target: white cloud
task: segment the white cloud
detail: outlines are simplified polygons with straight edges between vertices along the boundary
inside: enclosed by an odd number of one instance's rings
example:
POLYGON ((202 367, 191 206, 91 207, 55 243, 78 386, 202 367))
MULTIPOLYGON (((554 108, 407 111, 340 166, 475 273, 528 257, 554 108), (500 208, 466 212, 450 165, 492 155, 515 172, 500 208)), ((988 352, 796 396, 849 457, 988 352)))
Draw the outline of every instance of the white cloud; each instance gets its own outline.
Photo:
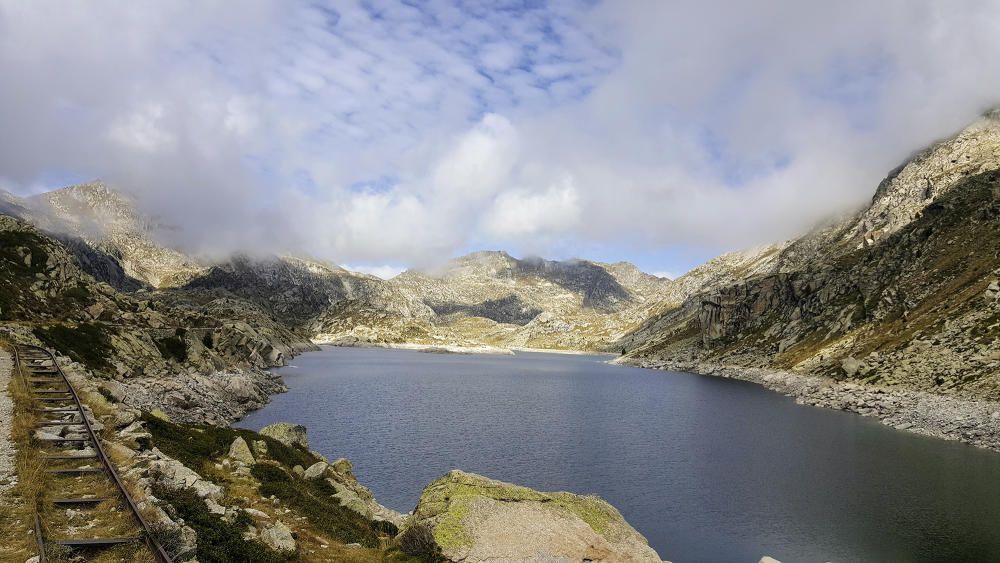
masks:
POLYGON ((517 149, 516 131, 505 117, 488 113, 473 129, 460 137, 455 147, 444 154, 434 171, 431 181, 436 197, 445 198, 451 203, 476 202, 490 196, 502 187, 503 182, 509 180, 517 149))
POLYGON ((408 4, 391 1, 288 2, 247 0, 235 11, 228 2, 61 2, 0 0, 0 72, 10 80, 0 90, 0 175, 24 192, 55 173, 104 177, 133 190, 150 210, 180 226, 173 242, 206 252, 296 250, 340 262, 367 264, 426 262, 474 247, 531 246, 532 252, 596 245, 651 251, 695 244, 734 248, 794 235, 823 216, 866 201, 883 175, 912 151, 960 127, 998 100, 1000 77, 989 64, 1000 57, 1000 2, 945 4, 924 0, 801 2, 793 0, 733 1, 573 1, 507 10, 444 1, 408 4))
POLYGON ((484 229, 486 234, 503 240, 518 239, 546 234, 566 232, 576 227, 580 219, 579 198, 570 178, 566 178, 542 192, 523 190, 506 191, 499 196, 484 217, 484 229))
POLYGON ((108 131, 108 135, 111 140, 122 145, 126 149, 152 153, 173 148, 175 141, 175 136, 163 128, 165 111, 162 104, 149 104, 125 117, 114 122, 108 131))
POLYGON ((226 129, 235 134, 241 136, 246 136, 252 133, 259 125, 259 120, 255 114, 255 110, 252 102, 245 98, 237 97, 233 97, 226 102, 226 114, 224 120, 224 125, 226 129))
POLYGON ((389 265, 344 265, 343 267, 350 271, 363 273, 375 276, 387 280, 396 276, 403 272, 405 268, 389 265))
POLYGON ((504 70, 509 68, 517 63, 521 56, 521 51, 518 46, 510 43, 498 42, 485 45, 481 50, 479 56, 479 60, 484 67, 490 70, 504 70))

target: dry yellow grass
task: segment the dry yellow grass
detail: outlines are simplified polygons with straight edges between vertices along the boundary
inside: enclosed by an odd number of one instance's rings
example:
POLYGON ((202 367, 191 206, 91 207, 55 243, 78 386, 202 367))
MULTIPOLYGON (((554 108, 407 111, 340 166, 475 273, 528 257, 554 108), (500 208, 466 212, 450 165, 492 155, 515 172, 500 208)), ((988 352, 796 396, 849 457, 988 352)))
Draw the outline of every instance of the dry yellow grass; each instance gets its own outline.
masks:
MULTIPOLYGON (((0 561, 22 561, 36 554, 37 549, 33 531, 34 501, 42 489, 42 470, 40 458, 32 453, 30 439, 33 424, 29 410, 29 397, 23 381, 19 376, 16 369, 8 384, 8 391, 14 404, 11 434, 11 439, 17 451, 16 460, 17 484, 0 503, 0 561)), ((1 344, 9 351, 11 347, 6 342, 1 344)))
MULTIPOLYGON (((48 537, 71 538, 138 536, 138 526, 119 499, 116 488, 103 474, 72 476, 47 475, 44 471, 47 467, 41 457, 47 454, 64 454, 69 452, 53 445, 36 443, 32 438, 36 423, 41 419, 32 409, 31 395, 16 369, 8 389, 14 404, 12 427, 12 440, 16 448, 17 484, 0 503, 0 561, 23 561, 37 554, 37 543, 34 534, 34 513, 37 505, 44 534, 48 537), (64 508, 51 505, 51 499, 72 497, 97 496, 112 499, 92 508, 64 508)), ((86 553, 86 560, 101 563, 153 560, 144 544, 138 542, 86 553)), ((49 545, 46 551, 49 561, 72 561, 75 554, 66 549, 49 545)), ((96 459, 83 462, 58 462, 51 467, 98 466, 96 459)))

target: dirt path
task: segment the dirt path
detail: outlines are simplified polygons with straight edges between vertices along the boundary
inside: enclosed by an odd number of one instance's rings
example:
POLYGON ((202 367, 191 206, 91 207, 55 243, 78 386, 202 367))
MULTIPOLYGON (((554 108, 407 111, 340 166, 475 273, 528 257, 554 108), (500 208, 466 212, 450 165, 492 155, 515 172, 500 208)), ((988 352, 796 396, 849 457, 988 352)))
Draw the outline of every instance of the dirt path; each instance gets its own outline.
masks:
POLYGON ((13 404, 8 389, 12 373, 13 361, 11 354, 5 349, 0 348, 0 495, 15 484, 16 480, 15 469, 15 451, 11 439, 11 426, 13 411, 13 404))

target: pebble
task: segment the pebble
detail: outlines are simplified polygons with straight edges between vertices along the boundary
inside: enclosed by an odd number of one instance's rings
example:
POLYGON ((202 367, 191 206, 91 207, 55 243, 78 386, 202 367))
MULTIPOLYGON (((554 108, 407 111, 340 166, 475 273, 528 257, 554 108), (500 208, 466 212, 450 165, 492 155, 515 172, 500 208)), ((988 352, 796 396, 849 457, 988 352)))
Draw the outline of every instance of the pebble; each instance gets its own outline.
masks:
POLYGON ((10 439, 13 410, 13 402, 7 391, 13 365, 13 359, 7 350, 0 349, 0 493, 4 492, 16 483, 15 449, 10 439))

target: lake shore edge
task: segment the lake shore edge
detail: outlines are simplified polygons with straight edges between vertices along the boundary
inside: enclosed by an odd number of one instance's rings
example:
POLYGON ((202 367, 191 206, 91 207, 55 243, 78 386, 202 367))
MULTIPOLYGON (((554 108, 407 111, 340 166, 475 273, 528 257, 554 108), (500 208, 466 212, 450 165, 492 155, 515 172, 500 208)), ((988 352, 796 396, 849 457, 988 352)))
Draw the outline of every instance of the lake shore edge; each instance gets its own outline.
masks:
POLYGON ((471 354, 500 355, 515 355, 510 349, 486 345, 466 346, 440 344, 394 343, 374 342, 350 338, 340 338, 330 339, 318 338, 311 341, 316 346, 321 346, 352 348, 374 348, 407 350, 430 353, 471 354))
POLYGON ((793 398, 800 404, 848 412, 875 419, 892 428, 925 436, 959 442, 1000 453, 1000 402, 982 401, 912 390, 905 390, 848 382, 839 382, 826 378, 768 369, 727 366, 709 363, 675 362, 629 358, 617 358, 611 364, 665 371, 675 371, 751 382, 793 398))
POLYGON ((429 344, 404 342, 400 343, 371 342, 361 339, 337 337, 339 338, 316 338, 311 340, 311 344, 318 346, 396 349, 435 353, 470 354, 501 355, 515 355, 519 352, 570 355, 614 356, 614 354, 607 352, 580 350, 535 348, 529 347, 510 347, 487 345, 429 344))

